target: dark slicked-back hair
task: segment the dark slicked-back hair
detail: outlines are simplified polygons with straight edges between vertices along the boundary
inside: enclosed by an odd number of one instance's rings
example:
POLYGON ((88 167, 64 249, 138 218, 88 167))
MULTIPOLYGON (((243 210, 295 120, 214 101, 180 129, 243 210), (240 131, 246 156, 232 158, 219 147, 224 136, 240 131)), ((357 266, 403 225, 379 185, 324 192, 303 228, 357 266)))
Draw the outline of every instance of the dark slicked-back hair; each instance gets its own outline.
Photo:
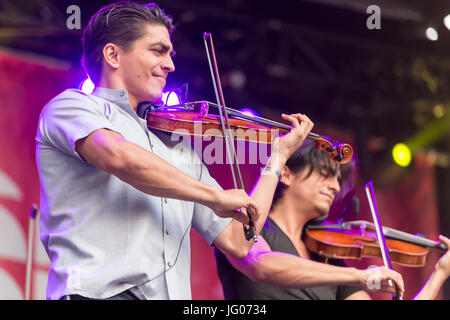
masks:
MULTIPOLYGON (((309 177, 315 169, 322 174, 336 175, 340 171, 341 175, 339 179, 340 188, 341 190, 338 196, 343 197, 352 187, 352 175, 355 165, 353 159, 345 164, 339 164, 334 160, 325 152, 315 148, 315 143, 307 139, 300 148, 293 153, 286 163, 286 165, 292 172, 296 174, 304 170, 308 170, 308 172, 304 179, 309 177)), ((277 186, 272 204, 272 208, 282 196, 286 186, 280 181, 277 186)))
POLYGON ((167 15, 154 3, 143 4, 129 1, 120 1, 106 6, 102 8, 92 16, 88 24, 83 33, 82 42, 83 47, 82 66, 94 83, 97 83, 100 79, 102 69, 103 55, 103 48, 108 43, 113 43, 119 46, 125 51, 129 51, 132 47, 133 42, 144 35, 144 25, 149 23, 162 25, 166 27, 171 35, 174 29, 172 17, 167 15))

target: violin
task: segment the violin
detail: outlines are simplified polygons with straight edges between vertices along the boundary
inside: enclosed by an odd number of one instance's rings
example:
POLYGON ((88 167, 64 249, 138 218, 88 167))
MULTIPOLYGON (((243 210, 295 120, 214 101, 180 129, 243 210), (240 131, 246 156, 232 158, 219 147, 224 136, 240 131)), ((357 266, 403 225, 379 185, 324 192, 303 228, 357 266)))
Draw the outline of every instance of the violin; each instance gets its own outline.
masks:
MULTIPOLYGON (((155 108, 151 111, 146 113, 147 127, 166 132, 171 132, 186 134, 193 136, 212 137, 218 137, 225 138, 224 130, 219 115, 208 112, 212 108, 219 109, 219 105, 206 101, 198 101, 194 102, 188 102, 181 105, 175 106, 155 108)), ((278 136, 286 134, 291 130, 290 126, 260 117, 247 115, 230 108, 226 108, 226 112, 229 117, 229 123, 233 141, 245 141, 269 144, 278 136)), ((327 138, 314 133, 309 133, 307 138, 315 142, 315 148, 325 152, 338 163, 343 164, 351 160, 353 153, 352 147, 348 144, 334 144, 327 138)))
MULTIPOLYGON (((307 249, 320 255, 326 258, 353 259, 370 258, 382 258, 382 253, 376 233, 374 224, 366 221, 352 221, 339 224, 307 225, 305 232, 305 244, 307 249)), ((427 257, 431 248, 438 249, 443 251, 447 250, 446 246, 425 238, 390 228, 383 227, 383 233, 386 238, 386 246, 392 263, 403 266, 412 267, 421 267, 425 266, 427 257)))
MULTIPOLYGON (((429 251, 428 248, 436 248, 445 251, 449 249, 443 244, 438 244, 428 239, 417 236, 390 228, 383 227, 380 222, 378 209, 376 204, 374 190, 372 180, 365 184, 365 189, 373 219, 373 223, 365 221, 355 221, 344 223, 340 223, 333 225, 307 225, 305 229, 305 245, 307 249, 320 255, 326 258, 356 259, 360 259, 364 257, 381 258, 386 268, 392 269, 392 263, 412 267, 420 267, 425 265, 427 256, 429 251), (365 231, 368 226, 377 232, 375 233, 365 231), (356 232, 353 228, 357 227, 356 232)), ((397 287, 396 294, 391 297, 395 300, 403 300, 397 287)), ((394 285, 389 279, 389 286, 394 285)))

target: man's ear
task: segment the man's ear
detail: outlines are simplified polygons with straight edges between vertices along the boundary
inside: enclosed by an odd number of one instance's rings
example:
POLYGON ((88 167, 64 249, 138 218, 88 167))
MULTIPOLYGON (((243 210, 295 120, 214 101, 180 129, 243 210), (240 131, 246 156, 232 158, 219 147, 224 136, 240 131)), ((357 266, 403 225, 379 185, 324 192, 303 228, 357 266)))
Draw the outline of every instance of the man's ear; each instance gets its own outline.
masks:
POLYGON ((119 58, 120 48, 116 45, 112 43, 107 43, 104 47, 102 53, 103 51, 103 56, 105 60, 105 61, 110 67, 114 69, 118 69, 120 60, 119 58))
POLYGON ((291 185, 292 175, 293 174, 291 170, 286 166, 284 166, 281 172, 281 177, 280 182, 281 182, 285 185, 289 187, 291 185))

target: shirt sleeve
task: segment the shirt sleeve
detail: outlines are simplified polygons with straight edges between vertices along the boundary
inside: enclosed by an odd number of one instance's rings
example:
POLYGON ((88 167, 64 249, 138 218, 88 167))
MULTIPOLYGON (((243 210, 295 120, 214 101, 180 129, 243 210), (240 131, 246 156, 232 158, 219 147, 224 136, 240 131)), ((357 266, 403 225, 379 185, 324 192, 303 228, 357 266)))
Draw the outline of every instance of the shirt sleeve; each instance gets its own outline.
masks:
POLYGON ((82 160, 81 156, 75 151, 75 144, 77 140, 84 138, 96 130, 103 128, 118 132, 108 118, 110 114, 109 106, 98 102, 92 97, 78 90, 69 89, 54 98, 46 105, 41 113, 39 120, 36 139, 37 142, 50 145, 69 155, 74 156, 82 160))
POLYGON ((343 300, 347 298, 349 296, 354 293, 362 290, 362 289, 357 287, 351 286, 338 286, 336 298, 336 300, 343 300))
MULTIPOLYGON (((218 216, 209 208, 205 206, 198 203, 194 204, 193 224, 193 228, 207 241, 209 245, 212 245, 214 241, 217 237, 231 221, 233 218, 222 218, 218 216)), ((200 183, 201 182, 208 185, 213 185, 222 190, 221 186, 217 182, 214 178, 212 178, 205 164, 201 163, 200 183)))

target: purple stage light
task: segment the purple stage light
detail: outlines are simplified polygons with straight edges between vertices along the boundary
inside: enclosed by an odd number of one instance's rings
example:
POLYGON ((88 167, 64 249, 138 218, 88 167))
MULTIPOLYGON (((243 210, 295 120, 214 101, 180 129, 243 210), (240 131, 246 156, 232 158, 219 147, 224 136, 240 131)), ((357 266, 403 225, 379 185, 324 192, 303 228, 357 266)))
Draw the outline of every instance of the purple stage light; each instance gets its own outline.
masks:
POLYGON ((162 100, 165 106, 173 106, 178 105, 180 104, 180 100, 177 94, 173 91, 167 91, 169 92, 164 92, 162 96, 162 100))
POLYGON ((92 82, 90 78, 85 79, 82 84, 80 87, 81 87, 81 91, 87 94, 91 94, 95 87, 94 83, 92 82))
POLYGON ((250 108, 245 108, 238 110, 238 111, 248 116, 255 117, 255 116, 259 116, 259 114, 254 110, 250 108))

